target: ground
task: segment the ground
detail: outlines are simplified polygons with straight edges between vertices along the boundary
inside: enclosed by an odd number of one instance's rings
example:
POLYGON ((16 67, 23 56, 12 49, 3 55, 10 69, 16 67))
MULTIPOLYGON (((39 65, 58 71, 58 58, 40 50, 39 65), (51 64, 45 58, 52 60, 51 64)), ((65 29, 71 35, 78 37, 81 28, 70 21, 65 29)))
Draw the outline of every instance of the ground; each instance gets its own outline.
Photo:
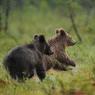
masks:
POLYGON ((50 13, 49 12, 47 17, 47 15, 38 13, 30 14, 30 12, 26 12, 26 13, 23 17, 22 21, 19 22, 19 14, 13 15, 12 16, 10 20, 9 27, 9 35, 10 33, 12 37, 9 36, 3 32, 0 32, 0 95, 45 95, 95 95, 95 69, 94 71, 95 65, 95 30, 94 28, 95 22, 93 18, 89 25, 85 27, 83 26, 85 18, 85 15, 78 16, 76 19, 77 21, 79 32, 82 38, 82 42, 81 43, 77 42, 77 44, 73 47, 67 49, 67 51, 71 58, 75 60, 77 67, 72 69, 74 70, 66 71, 57 71, 51 70, 47 72, 47 76, 43 82, 40 82, 37 77, 35 77, 32 79, 28 80, 24 83, 19 83, 11 79, 7 72, 5 70, 2 64, 3 59, 7 52, 12 48, 18 45, 19 45, 31 42, 31 40, 34 34, 41 34, 41 33, 45 35, 47 39, 55 34, 55 29, 58 28, 62 27, 66 29, 68 32, 68 29, 70 33, 75 40, 77 40, 76 36, 73 30, 74 29, 70 29, 71 24, 68 18, 67 18, 60 16, 55 16, 54 18, 54 14, 50 13), (31 16, 32 14, 32 18, 31 16))

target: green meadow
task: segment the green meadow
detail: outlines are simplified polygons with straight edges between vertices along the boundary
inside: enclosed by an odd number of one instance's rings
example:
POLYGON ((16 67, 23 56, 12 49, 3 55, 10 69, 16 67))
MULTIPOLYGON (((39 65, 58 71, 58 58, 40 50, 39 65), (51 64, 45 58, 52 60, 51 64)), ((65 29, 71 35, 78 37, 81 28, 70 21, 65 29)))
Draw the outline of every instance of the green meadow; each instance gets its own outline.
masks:
POLYGON ((3 31, 0 32, 0 95, 95 95, 95 15, 91 15, 90 21, 88 25, 86 27, 85 25, 85 21, 86 15, 87 14, 83 13, 78 14, 75 18, 76 24, 80 35, 82 39, 82 42, 79 42, 74 31, 71 27, 72 24, 69 18, 65 16, 59 14, 57 10, 53 12, 48 10, 44 10, 42 11, 35 8, 32 10, 24 9, 24 12, 20 13, 18 10, 11 13, 11 15, 9 18, 9 28, 7 33, 3 31), (78 42, 75 46, 69 47, 68 46, 66 50, 69 56, 74 60, 75 60, 76 66, 76 67, 71 70, 67 71, 56 71, 52 70, 52 69, 47 72, 47 75, 43 82, 40 82, 36 75, 31 79, 27 80, 23 83, 19 83, 11 78, 8 73, 3 66, 2 62, 9 50, 19 45, 21 45, 32 42, 34 34, 44 34, 47 40, 51 38, 55 35, 55 30, 61 27, 65 29, 65 30, 69 32, 73 39, 74 39, 78 42))

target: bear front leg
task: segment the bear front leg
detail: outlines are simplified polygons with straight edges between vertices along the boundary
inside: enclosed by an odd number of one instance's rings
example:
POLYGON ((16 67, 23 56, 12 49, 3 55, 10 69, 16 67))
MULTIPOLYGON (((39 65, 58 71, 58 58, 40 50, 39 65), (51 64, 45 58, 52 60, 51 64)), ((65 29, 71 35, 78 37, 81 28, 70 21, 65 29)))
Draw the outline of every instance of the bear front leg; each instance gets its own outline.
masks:
POLYGON ((58 61, 59 60, 53 59, 56 61, 54 62, 53 63, 53 69, 56 70, 63 71, 67 71, 67 70, 66 66, 58 61))
POLYGON ((66 61, 67 65, 70 65, 74 67, 76 66, 75 62, 67 57, 66 61))
POLYGON ((74 67, 76 66, 75 62, 68 57, 67 54, 63 53, 59 54, 61 55, 57 55, 56 59, 61 63, 65 65, 65 66, 69 66, 70 65, 74 67))
POLYGON ((43 81, 44 77, 45 79, 46 73, 45 69, 43 65, 43 64, 37 64, 36 67, 36 72, 40 80, 43 81))

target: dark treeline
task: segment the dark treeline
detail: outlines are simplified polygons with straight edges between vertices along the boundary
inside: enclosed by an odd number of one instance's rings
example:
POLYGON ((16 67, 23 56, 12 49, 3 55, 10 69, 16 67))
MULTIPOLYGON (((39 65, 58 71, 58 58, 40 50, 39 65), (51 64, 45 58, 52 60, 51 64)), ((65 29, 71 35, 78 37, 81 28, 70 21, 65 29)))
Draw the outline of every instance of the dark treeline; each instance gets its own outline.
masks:
POLYGON ((81 11, 86 14, 87 14, 85 22, 85 25, 88 25, 90 16, 93 12, 94 14, 95 4, 95 0, 0 0, 0 31, 4 30, 6 33, 8 30, 8 21, 11 14, 11 12, 16 11, 14 10, 18 10, 22 12, 22 10, 26 8, 27 7, 31 6, 31 8, 35 8, 39 10, 37 11, 42 10, 42 11, 46 9, 42 8, 43 5, 47 7, 44 8, 46 8, 50 11, 55 12, 53 11, 58 11, 59 14, 63 16, 69 17, 70 20, 72 24, 72 26, 76 34, 80 41, 81 41, 81 38, 78 32, 78 30, 76 26, 75 19, 75 15, 81 12, 78 11, 81 11))
POLYGON ((66 12, 68 10, 68 6, 71 5, 74 9, 78 10, 78 8, 79 8, 85 11, 89 14, 90 11, 91 13, 91 10, 95 8, 95 0, 0 0, 0 10, 4 9, 5 10, 8 8, 5 8, 10 6, 11 10, 17 9, 15 8, 21 9, 26 6, 28 5, 29 6, 36 7, 34 8, 39 8, 39 10, 43 3, 44 4, 50 9, 53 10, 53 11, 57 9, 58 10, 61 12, 66 12), (9 4, 8 6, 6 5, 9 4))

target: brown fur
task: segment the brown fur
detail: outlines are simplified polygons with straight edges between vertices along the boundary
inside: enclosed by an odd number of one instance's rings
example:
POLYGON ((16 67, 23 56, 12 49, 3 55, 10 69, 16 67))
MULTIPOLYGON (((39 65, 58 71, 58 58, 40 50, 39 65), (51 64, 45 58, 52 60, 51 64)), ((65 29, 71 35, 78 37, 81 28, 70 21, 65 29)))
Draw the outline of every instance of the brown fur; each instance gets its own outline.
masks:
POLYGON ((51 48, 54 53, 54 54, 48 57, 46 55, 43 60, 43 61, 46 67, 46 70, 49 70, 51 68, 59 70, 68 70, 65 68, 69 65, 76 67, 75 66, 75 62, 69 58, 67 54, 65 49, 67 48, 65 47, 72 46, 76 43, 72 40, 72 39, 69 34, 64 31, 64 29, 59 29, 57 30, 56 31, 56 36, 49 40, 48 42, 51 48))

